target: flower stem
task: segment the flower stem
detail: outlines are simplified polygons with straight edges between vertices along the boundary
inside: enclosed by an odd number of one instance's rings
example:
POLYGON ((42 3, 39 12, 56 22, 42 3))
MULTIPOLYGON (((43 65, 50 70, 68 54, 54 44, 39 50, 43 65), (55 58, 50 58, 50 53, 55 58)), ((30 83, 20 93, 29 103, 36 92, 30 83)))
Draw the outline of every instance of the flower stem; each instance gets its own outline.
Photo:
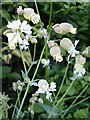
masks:
MULTIPOLYGON (((20 108, 16 117, 17 118, 19 118, 20 113, 24 103, 26 96, 27 96, 30 85, 29 83, 28 83, 24 96, 21 103, 20 108)), ((46 46, 46 44, 45 44, 41 53, 40 58, 37 65, 36 69, 31 81, 33 81, 37 73, 41 60, 46 46)))
POLYGON ((68 108, 68 110, 67 108, 65 112, 62 116, 62 119, 64 117, 72 106, 77 100, 85 91, 88 87, 90 85, 87 85, 83 90, 72 103, 68 108))
POLYGON ((70 89, 73 84, 75 80, 73 80, 67 90, 63 95, 58 101, 57 103, 52 110, 49 115, 48 118, 50 118, 50 117, 56 108, 66 95, 70 89))
POLYGON ((58 96, 60 93, 65 80, 69 66, 70 62, 68 60, 68 63, 66 67, 65 73, 62 81, 57 94, 54 101, 53 106, 54 106, 57 100, 58 96))

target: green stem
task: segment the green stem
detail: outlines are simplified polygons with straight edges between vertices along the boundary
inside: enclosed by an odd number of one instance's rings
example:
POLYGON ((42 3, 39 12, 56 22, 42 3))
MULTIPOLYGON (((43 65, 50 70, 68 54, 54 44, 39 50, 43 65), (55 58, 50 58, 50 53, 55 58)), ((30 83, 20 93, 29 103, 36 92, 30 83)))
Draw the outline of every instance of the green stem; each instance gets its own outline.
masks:
POLYGON ((53 2, 50 2, 50 11, 49 22, 49 29, 50 27, 51 21, 53 8, 53 2))
POLYGON ((68 63, 66 67, 65 73, 62 81, 57 94, 54 101, 53 106, 54 106, 57 100, 58 96, 60 93, 64 83, 67 73, 69 66, 70 62, 68 60, 68 63))
MULTIPOLYGON (((50 2, 50 13, 48 26, 49 34, 49 38, 50 36, 51 31, 50 33, 50 27, 52 15, 53 4, 54 3, 50 2)), ((48 65, 45 69, 45 77, 47 81, 49 77, 49 73, 47 72, 49 72, 48 67, 48 65)), ((47 44, 45 51, 45 58, 48 59, 48 46, 47 44)))
POLYGON ((70 109, 76 106, 90 98, 90 96, 86 98, 77 103, 73 105, 70 109))
MULTIPOLYGON (((35 5, 37 12, 39 15, 40 16, 38 8, 38 6, 36 0, 34 0, 35 5)), ((40 17, 40 21, 41 21, 41 17, 40 17)))
POLYGON ((85 91, 88 87, 90 85, 87 85, 83 90, 72 103, 65 112, 62 116, 63 117, 64 117, 72 106, 77 100, 85 91))
POLYGON ((49 119, 50 117, 56 108, 66 95, 70 89, 73 84, 75 80, 73 80, 67 90, 60 99, 59 99, 57 103, 52 110, 48 117, 49 119))
POLYGON ((14 108, 12 115, 12 119, 14 117, 15 111, 19 98, 21 94, 21 90, 20 92, 15 103, 14 108))
POLYGON ((33 59, 33 63, 35 59, 36 49, 36 44, 34 44, 34 50, 33 59))
MULTIPOLYGON (((16 117, 17 118, 19 118, 20 113, 24 103, 26 96, 27 96, 30 84, 28 83, 24 96, 21 103, 20 108, 16 117)), ((35 72, 31 81, 33 81, 37 73, 41 60, 46 46, 46 44, 45 44, 41 53, 40 58, 37 65, 35 72)))

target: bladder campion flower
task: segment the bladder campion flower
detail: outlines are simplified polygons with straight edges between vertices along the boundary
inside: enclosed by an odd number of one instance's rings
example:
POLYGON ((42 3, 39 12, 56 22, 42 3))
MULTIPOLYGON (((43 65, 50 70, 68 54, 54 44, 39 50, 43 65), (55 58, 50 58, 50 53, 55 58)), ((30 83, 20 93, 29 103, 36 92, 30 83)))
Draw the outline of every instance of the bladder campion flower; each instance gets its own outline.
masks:
POLYGON ((38 30, 37 37, 42 38, 42 37, 47 38, 48 34, 47 30, 45 28, 41 29, 41 28, 38 30))
POLYGON ((29 20, 31 20, 32 17, 34 13, 34 10, 31 8, 24 8, 23 13, 24 17, 29 20))
POLYGON ((78 52, 75 48, 77 45, 79 41, 76 40, 75 42, 75 46, 69 38, 63 38, 60 42, 60 46, 65 50, 72 56, 70 57, 75 57, 77 53, 78 55, 79 51, 78 52))
MULTIPOLYGON (((12 51, 13 48, 14 50, 17 43, 21 43, 22 45, 22 38, 23 40, 22 35, 23 33, 26 34, 30 35, 32 33, 31 28, 31 27, 28 23, 27 25, 27 21, 23 21, 21 24, 21 21, 19 19, 11 22, 8 22, 7 28, 10 28, 4 32, 4 36, 5 34, 8 38, 8 41, 9 47, 12 51)), ((24 35, 23 36, 24 38, 24 35)))
POLYGON ((49 66, 50 62, 50 60, 48 58, 47 60, 44 58, 42 58, 41 62, 43 65, 43 67, 49 66))
POLYGON ((77 62, 74 66, 74 75, 77 75, 77 77, 82 77, 85 73, 86 71, 84 67, 82 67, 84 66, 78 63, 77 62))
POLYGON ((22 39, 22 42, 20 44, 21 49, 27 50, 28 48, 29 43, 28 42, 25 38, 23 41, 22 39))
POLYGON ((60 47, 57 45, 50 48, 50 53, 51 55, 56 61, 61 62, 63 59, 61 53, 60 47))
POLYGON ((73 34, 76 34, 76 28, 75 28, 69 23, 68 23, 64 22, 66 23, 56 24, 54 25, 53 28, 56 33, 61 34, 65 34, 69 32, 73 34))
POLYGON ((52 93, 50 92, 55 91, 56 91, 56 83, 52 82, 51 81, 50 88, 48 82, 44 79, 41 80, 39 80, 38 85, 39 89, 35 92, 38 93, 46 93, 46 99, 50 100, 51 101, 52 101, 51 97, 52 93))
POLYGON ((40 17, 39 14, 33 14, 32 18, 31 16, 31 21, 35 24, 36 24, 40 21, 40 17))

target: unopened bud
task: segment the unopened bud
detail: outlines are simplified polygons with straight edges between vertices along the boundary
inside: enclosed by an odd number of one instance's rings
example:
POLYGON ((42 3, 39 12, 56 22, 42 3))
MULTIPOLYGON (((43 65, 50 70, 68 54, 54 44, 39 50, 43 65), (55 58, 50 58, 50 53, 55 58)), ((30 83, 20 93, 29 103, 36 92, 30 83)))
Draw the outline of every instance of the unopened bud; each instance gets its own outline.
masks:
POLYGON ((38 102, 42 104, 43 102, 44 101, 40 98, 39 97, 38 102))

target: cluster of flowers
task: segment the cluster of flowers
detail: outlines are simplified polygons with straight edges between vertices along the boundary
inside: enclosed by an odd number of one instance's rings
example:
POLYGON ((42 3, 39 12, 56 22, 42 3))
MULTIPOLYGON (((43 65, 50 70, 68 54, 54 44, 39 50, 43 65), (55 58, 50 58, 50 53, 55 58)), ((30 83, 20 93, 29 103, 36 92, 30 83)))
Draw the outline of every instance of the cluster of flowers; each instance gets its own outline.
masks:
POLYGON ((22 9, 22 6, 19 6, 19 8, 17 8, 17 12, 19 15, 23 15, 25 19, 26 19, 33 22, 35 24, 37 24, 39 22, 40 18, 39 14, 36 14, 32 8, 26 8, 22 9))
MULTIPOLYGON (((48 45, 50 49, 50 53, 51 55, 56 61, 61 62, 63 59, 62 55, 61 50, 62 49, 67 51, 69 55, 69 57, 72 56, 70 57, 75 57, 74 73, 74 76, 81 77, 84 75, 86 70, 85 69, 83 66, 86 61, 86 60, 81 54, 80 56, 80 52, 76 50, 76 47, 79 41, 80 40, 76 40, 74 44, 72 42, 69 38, 64 38, 60 40, 60 46, 52 40, 48 41, 48 45)), ((59 24, 55 24, 53 27, 54 31, 59 34, 65 34, 71 32, 69 33, 76 34, 76 28, 74 28, 71 24, 67 23, 63 23, 59 24)), ((87 47, 85 51, 84 50, 83 54, 89 54, 90 47, 87 47)))
MULTIPOLYGON (((4 32, 4 36, 5 34, 8 38, 8 48, 9 46, 10 50, 14 50, 16 47, 18 42, 21 48, 22 49, 27 50, 29 45, 29 40, 32 44, 37 43, 37 37, 40 38, 44 37, 45 38, 46 38, 48 34, 46 29, 44 28, 40 29, 42 28, 39 29, 37 35, 33 36, 32 33, 32 29, 31 24, 30 26, 26 20, 25 19, 22 23, 20 19, 16 20, 15 20, 11 22, 9 20, 7 27, 8 29, 4 32)), ((21 6, 20 5, 18 9, 17 7, 17 12, 19 15, 23 15, 27 20, 31 20, 34 24, 37 24, 40 20, 40 16, 34 12, 35 11, 31 8, 24 8, 24 9, 23 11, 21 6)))
POLYGON ((43 102, 42 98, 40 98, 38 93, 34 93, 33 95, 32 93, 32 96, 29 101, 30 102, 30 106, 28 107, 28 111, 32 114, 34 114, 34 108, 35 102, 40 102, 38 103, 43 104, 44 100, 43 102))
POLYGON ((14 91, 18 90, 22 91, 24 85, 25 85, 23 81, 22 83, 19 79, 17 82, 13 82, 13 89, 14 91))

